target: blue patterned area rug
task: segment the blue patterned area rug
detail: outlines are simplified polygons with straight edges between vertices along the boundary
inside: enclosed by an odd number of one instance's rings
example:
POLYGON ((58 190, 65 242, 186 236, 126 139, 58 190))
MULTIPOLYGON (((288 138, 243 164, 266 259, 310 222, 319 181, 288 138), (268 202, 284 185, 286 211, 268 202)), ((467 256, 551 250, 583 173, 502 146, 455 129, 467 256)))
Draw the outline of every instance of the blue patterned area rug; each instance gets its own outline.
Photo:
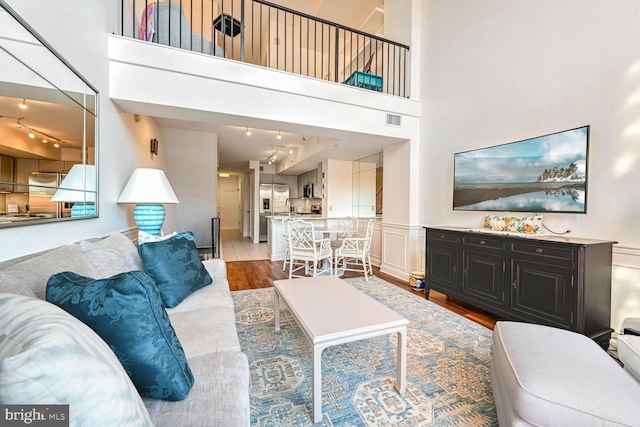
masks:
MULTIPOLYGON (((396 334, 330 347, 324 350, 322 357, 322 401, 323 421, 315 425, 344 427, 367 426, 411 427, 419 426, 497 426, 497 420, 489 376, 490 348, 492 344, 492 331, 467 319, 376 277, 372 277, 368 283, 359 278, 345 280, 354 286, 409 319, 407 365, 407 390, 403 396, 395 390, 396 366, 396 334)), ((274 331, 273 288, 232 292, 235 305, 238 332, 243 352, 248 356, 250 367, 251 426, 292 427, 313 425, 311 399, 312 359, 311 346, 284 303, 281 304, 281 332, 274 331)))

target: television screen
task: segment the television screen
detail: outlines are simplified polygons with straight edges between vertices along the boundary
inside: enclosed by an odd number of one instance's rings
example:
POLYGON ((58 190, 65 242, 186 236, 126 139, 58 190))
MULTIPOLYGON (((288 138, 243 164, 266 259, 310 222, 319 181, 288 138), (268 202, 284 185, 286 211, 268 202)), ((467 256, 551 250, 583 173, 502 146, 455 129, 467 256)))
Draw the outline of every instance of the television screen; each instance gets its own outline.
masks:
POLYGON ((543 212, 586 213, 589 125, 578 128, 496 146, 462 152, 454 154, 454 187, 453 210, 484 211, 543 212))

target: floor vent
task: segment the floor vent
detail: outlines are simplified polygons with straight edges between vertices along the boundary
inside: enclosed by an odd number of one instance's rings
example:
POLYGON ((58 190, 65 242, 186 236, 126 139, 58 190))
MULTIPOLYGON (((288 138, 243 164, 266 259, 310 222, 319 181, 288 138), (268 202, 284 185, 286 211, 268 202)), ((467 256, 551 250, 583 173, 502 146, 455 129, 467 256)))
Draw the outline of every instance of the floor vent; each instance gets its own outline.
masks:
POLYGON ((401 122, 401 117, 402 116, 393 114, 387 113, 386 118, 386 123, 387 125, 400 127, 402 125, 401 122))

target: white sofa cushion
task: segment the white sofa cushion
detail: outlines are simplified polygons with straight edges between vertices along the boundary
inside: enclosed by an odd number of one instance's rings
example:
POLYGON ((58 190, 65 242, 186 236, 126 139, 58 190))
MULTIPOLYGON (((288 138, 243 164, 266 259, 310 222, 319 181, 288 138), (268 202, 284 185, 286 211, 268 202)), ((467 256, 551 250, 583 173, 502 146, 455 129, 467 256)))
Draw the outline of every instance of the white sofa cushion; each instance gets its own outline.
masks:
POLYGON ((71 271, 80 275, 88 277, 96 277, 96 272, 88 262, 80 248, 77 244, 70 244, 34 257, 6 268, 0 271, 0 283, 13 286, 26 286, 30 288, 38 298, 44 299, 46 286, 48 279, 55 274, 64 271, 71 271))
POLYGON ((78 245, 96 273, 92 278, 107 278, 122 273, 132 271, 143 271, 143 267, 136 247, 132 241, 121 233, 116 232, 103 239, 97 240, 85 240, 78 243, 78 245))
POLYGON ((140 397, 120 363, 106 343, 84 324, 58 307, 39 299, 9 294, 0 294, 0 404, 70 404, 70 425, 105 426, 153 426, 150 417, 140 397))
POLYGON ((623 362, 625 370, 631 374, 640 383, 640 336, 630 335, 620 335, 618 338, 618 355, 621 361, 623 362))
POLYGON ((213 280, 212 284, 200 289, 186 297, 181 303, 174 307, 170 308, 166 308, 167 313, 171 314, 214 307, 228 307, 233 309, 234 305, 229 288, 228 280, 219 278, 213 280))
MULTIPOLYGON (((241 352, 235 324, 235 314, 233 308, 225 307, 212 307, 205 309, 175 313, 169 315, 171 323, 190 363, 191 358, 206 354, 222 352, 241 352)), ((194 374, 197 383, 199 378, 194 374)))
POLYGON ((248 427, 250 422, 249 385, 249 371, 247 357, 242 353, 215 353, 190 359, 189 362, 196 381, 189 395, 183 402, 173 402, 144 398, 144 402, 157 427, 193 426, 212 427, 248 427))
POLYGON ((210 259, 208 260, 204 260, 203 264, 215 282, 218 278, 227 279, 227 273, 226 264, 224 260, 220 259, 210 259))
POLYGON ((637 405, 640 400, 640 385, 629 375, 603 350, 592 340, 585 336, 574 332, 546 326, 517 322, 502 321, 495 324, 491 364, 491 381, 500 424, 508 425, 569 426, 604 425, 638 425, 637 405))

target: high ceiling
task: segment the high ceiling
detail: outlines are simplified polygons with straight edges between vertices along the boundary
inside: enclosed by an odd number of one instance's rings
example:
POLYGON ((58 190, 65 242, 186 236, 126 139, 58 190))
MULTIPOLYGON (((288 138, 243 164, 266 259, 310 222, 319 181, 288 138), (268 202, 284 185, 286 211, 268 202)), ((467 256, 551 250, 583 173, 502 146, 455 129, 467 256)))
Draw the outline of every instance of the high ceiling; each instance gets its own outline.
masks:
MULTIPOLYGON (((327 158, 342 160, 355 160, 380 151, 389 142, 372 136, 332 132, 326 129, 318 129, 282 123, 263 123, 248 119, 231 122, 219 121, 213 122, 190 122, 156 117, 159 126, 202 131, 217 132, 219 139, 219 170, 231 173, 239 173, 247 170, 249 160, 258 160, 265 163, 271 154, 279 156, 305 144, 322 142, 328 146, 325 150, 292 166, 284 174, 298 175, 317 168, 317 164, 327 158), (340 142, 346 139, 350 142, 347 145, 340 142), (252 136, 245 134, 249 128, 252 136), (277 138, 280 133, 281 139, 277 138)), ((349 27, 359 29, 372 13, 383 8, 383 0, 306 0, 302 2, 297 0, 272 0, 273 3, 349 27)))

